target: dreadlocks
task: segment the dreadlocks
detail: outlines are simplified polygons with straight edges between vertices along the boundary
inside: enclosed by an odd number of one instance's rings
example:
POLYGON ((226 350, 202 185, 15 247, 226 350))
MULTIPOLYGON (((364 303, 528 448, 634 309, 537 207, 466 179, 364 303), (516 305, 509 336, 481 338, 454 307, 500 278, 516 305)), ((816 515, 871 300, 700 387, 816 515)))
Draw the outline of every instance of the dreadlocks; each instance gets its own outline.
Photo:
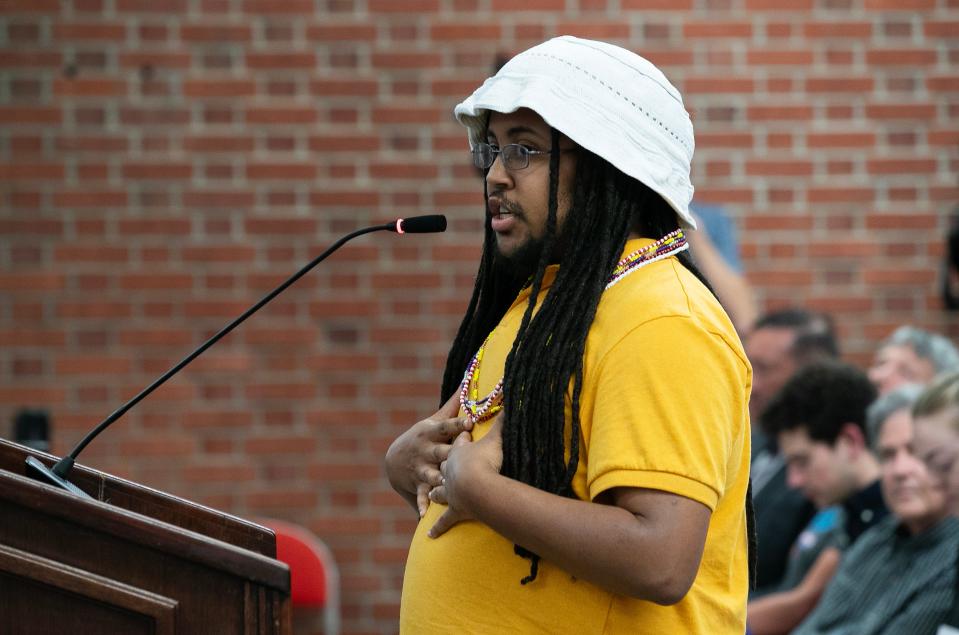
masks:
MULTIPOLYGON (((679 228, 677 214, 661 197, 639 181, 628 176, 597 155, 579 149, 572 195, 572 204, 560 235, 557 231, 559 157, 559 132, 553 129, 550 159, 548 215, 538 262, 531 281, 520 281, 496 274, 497 252, 488 214, 482 257, 471 300, 448 356, 442 388, 441 403, 445 402, 458 388, 472 356, 500 320, 526 282, 532 291, 513 346, 505 362, 502 474, 554 494, 575 498, 572 483, 579 459, 580 421, 579 402, 583 381, 583 358, 587 336, 607 281, 619 259, 631 231, 655 239, 679 228), (539 310, 535 311, 546 268, 561 252, 561 266, 539 310), (570 433, 566 438, 565 403, 568 395, 572 406, 570 433)), ((755 567, 755 532, 750 487, 746 503, 750 581, 752 587, 755 567)), ((515 553, 531 560, 530 575, 520 580, 524 585, 537 577, 539 556, 516 544, 515 553)), ((676 258, 708 287, 708 283, 687 252, 681 252, 676 258)))

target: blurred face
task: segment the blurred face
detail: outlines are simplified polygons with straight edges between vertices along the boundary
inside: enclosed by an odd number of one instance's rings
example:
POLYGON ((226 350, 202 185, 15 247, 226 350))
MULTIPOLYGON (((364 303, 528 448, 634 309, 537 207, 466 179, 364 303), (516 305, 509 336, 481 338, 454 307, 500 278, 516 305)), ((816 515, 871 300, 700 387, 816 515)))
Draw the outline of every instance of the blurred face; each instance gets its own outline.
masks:
POLYGON ((879 350, 873 363, 868 372, 868 376, 881 395, 908 383, 925 384, 932 380, 936 374, 935 366, 928 360, 920 357, 908 346, 891 345, 884 347, 879 350))
POLYGON ((764 327, 754 331, 748 336, 745 346, 746 353, 753 369, 753 383, 749 406, 751 420, 757 422, 770 400, 785 384, 798 368, 792 354, 792 347, 795 341, 795 334, 791 329, 785 328, 764 327))
POLYGON ((804 427, 779 432, 777 439, 780 451, 787 465, 787 484, 792 488, 799 490, 818 507, 822 508, 839 503, 856 491, 855 484, 851 474, 848 442, 841 434, 834 445, 811 439, 804 427))
POLYGON ((948 510, 953 515, 959 515, 959 428, 959 407, 949 407, 934 414, 916 418, 914 422, 915 430, 915 454, 922 460, 933 477, 940 479, 944 485, 948 510))
POLYGON ((914 430, 909 414, 906 410, 901 410, 888 418, 881 428, 877 445, 880 462, 883 494, 889 508, 913 534, 919 533, 933 526, 947 515, 946 498, 942 480, 932 473, 916 455, 914 443, 914 430))
MULTIPOLYGON (((520 169, 506 169, 499 154, 486 175, 488 196, 487 206, 500 255, 515 264, 531 270, 537 262, 542 245, 548 215, 550 154, 531 154, 528 167, 520 169)), ((532 151, 547 152, 551 150, 551 128, 537 113, 525 108, 512 113, 491 113, 486 142, 495 147, 500 148, 509 144, 518 144, 532 151)), ((571 191, 575 169, 575 153, 565 151, 575 146, 567 137, 561 137, 559 144, 562 154, 560 162, 558 189, 557 232, 561 230, 571 202, 571 191)))

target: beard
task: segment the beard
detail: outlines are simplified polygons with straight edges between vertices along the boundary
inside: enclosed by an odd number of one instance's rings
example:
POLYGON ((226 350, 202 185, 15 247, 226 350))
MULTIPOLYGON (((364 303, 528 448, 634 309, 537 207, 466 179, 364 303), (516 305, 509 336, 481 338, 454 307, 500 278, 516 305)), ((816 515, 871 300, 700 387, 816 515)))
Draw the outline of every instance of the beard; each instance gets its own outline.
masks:
POLYGON ((497 245, 494 266, 497 274, 521 284, 529 280, 536 271, 544 246, 544 238, 531 238, 511 253, 505 255, 497 245))

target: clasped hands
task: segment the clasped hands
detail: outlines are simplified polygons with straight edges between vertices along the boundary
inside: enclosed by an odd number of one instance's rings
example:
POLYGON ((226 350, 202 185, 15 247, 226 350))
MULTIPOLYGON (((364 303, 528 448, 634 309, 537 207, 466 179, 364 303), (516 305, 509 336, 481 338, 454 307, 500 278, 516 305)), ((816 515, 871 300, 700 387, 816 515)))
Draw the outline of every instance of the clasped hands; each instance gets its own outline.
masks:
POLYGON ((417 423, 395 440, 388 450, 386 458, 387 473, 392 486, 415 506, 421 519, 425 514, 430 501, 449 506, 429 531, 429 536, 435 538, 460 522, 474 517, 470 509, 471 495, 481 489, 482 478, 498 474, 502 464, 501 415, 495 419, 488 433, 476 442, 472 441, 473 424, 466 417, 456 417, 459 405, 455 395, 437 413, 417 423))

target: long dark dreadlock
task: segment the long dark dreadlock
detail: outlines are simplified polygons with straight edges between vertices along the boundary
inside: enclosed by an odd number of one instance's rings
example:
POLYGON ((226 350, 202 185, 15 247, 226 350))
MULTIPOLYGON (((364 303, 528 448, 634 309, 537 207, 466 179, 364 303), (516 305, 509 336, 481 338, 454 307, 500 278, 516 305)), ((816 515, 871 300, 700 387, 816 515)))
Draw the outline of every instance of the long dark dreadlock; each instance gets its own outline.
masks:
MULTIPOLYGON (((497 274, 495 238, 487 216, 483 253, 472 297, 448 356, 440 399, 443 404, 459 387, 472 356, 501 319, 524 284, 531 284, 530 299, 505 366, 502 474, 554 494, 575 498, 572 483, 579 459, 580 420, 579 402, 583 381, 583 358, 586 339, 607 280, 621 255, 630 232, 656 239, 678 228, 678 215, 659 195, 593 153, 579 150, 571 205, 561 235, 557 235, 559 132, 553 129, 547 220, 539 259, 531 282, 497 274), (547 268, 559 244, 562 262, 551 288, 534 317, 534 309, 547 268), (572 410, 571 437, 565 438, 565 402, 570 384, 572 410)), ((750 587, 754 585, 756 544, 750 482, 746 503, 750 587)), ((516 544, 515 553, 531 560, 530 575, 520 580, 524 584, 536 579, 539 556, 516 544)), ((709 288, 687 251, 676 258, 709 288)))

